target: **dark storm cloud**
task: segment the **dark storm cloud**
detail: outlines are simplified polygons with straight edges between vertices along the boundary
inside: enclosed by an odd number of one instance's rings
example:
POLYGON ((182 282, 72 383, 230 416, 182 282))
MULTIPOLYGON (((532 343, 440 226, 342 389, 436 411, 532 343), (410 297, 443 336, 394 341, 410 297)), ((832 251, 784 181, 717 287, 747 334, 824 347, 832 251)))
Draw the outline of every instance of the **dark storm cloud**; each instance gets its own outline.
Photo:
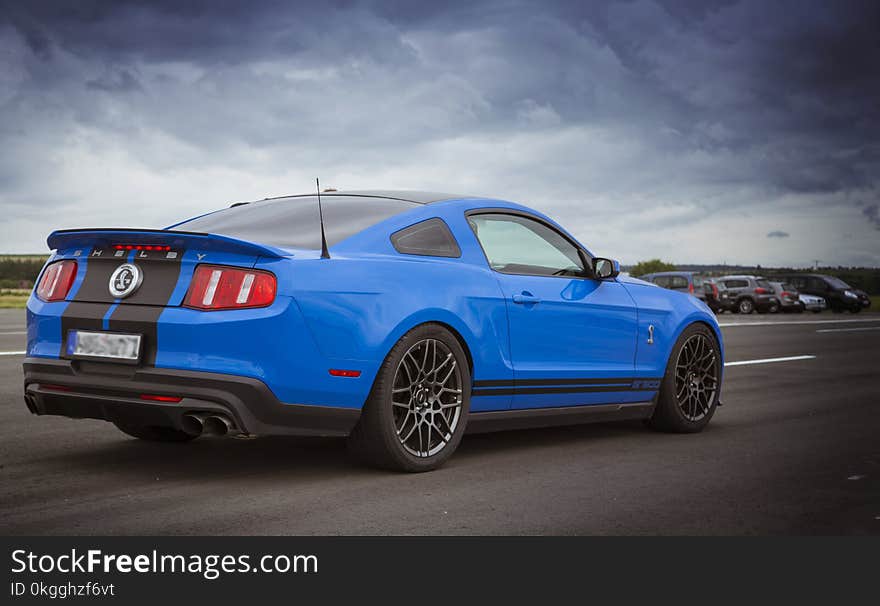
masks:
POLYGON ((769 238, 778 238, 778 239, 791 237, 789 236, 791 235, 787 232, 779 230, 775 230, 768 233, 766 237, 769 238))
MULTIPOLYGON (((378 174, 390 179, 452 180, 479 191, 531 198, 612 243, 630 224, 671 229, 699 222, 734 211, 755 226, 758 247, 768 223, 830 207, 835 222, 876 221, 876 206, 860 207, 858 201, 880 194, 880 4, 874 2, 642 1, 620 2, 414 2, 401 0, 300 3, 281 1, 82 1, 5 3, 0 15, 0 134, 18 150, 0 159, 0 199, 5 206, 72 204, 58 189, 83 182, 82 172, 101 158, 159 191, 174 191, 196 171, 206 184, 217 181, 211 171, 221 171, 236 194, 292 167, 320 167, 355 180, 378 174), (594 201, 587 222, 579 206, 585 198, 594 201), (48 192, 46 175, 52 175, 56 191, 48 192)), ((880 262, 880 250, 865 242, 844 253, 850 258, 880 262)), ((688 255, 705 254, 706 244, 693 240, 688 255)), ((646 235, 642 245, 656 248, 666 241, 646 235)))
POLYGON ((874 225, 875 229, 880 230, 880 205, 876 204, 865 206, 867 207, 863 208, 862 213, 867 219, 870 223, 874 225))

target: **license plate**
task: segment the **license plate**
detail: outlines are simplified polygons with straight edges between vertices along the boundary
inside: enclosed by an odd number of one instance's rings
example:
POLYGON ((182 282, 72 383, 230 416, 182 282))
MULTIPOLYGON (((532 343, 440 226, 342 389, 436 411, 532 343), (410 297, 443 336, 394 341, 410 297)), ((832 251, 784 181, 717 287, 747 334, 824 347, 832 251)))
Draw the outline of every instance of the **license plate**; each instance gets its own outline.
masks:
POLYGON ((68 334, 67 352, 69 356, 97 359, 117 360, 129 362, 138 362, 140 355, 142 335, 138 334, 131 334, 70 330, 68 334))

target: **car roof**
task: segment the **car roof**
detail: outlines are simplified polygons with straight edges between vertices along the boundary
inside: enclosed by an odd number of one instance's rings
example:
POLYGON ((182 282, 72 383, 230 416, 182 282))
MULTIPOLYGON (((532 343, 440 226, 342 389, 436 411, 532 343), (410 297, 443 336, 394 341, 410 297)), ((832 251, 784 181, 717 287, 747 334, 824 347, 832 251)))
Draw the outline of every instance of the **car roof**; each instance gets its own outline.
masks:
MULTIPOLYGON (((321 197, 363 197, 392 199, 422 204, 430 204, 449 200, 466 199, 489 199, 478 196, 411 190, 337 190, 321 192, 321 197)), ((289 198, 316 197, 317 192, 289 195, 266 198, 257 201, 284 199, 289 198)))

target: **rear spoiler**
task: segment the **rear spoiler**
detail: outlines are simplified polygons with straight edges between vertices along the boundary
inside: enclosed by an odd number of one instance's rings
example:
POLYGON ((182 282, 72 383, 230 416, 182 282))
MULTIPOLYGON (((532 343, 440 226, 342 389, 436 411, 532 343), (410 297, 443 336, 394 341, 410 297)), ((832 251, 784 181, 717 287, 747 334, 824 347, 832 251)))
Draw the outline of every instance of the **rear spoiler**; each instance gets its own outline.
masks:
POLYGON ((179 231, 144 229, 95 228, 97 229, 82 229, 60 230, 52 232, 46 241, 50 249, 60 250, 71 248, 103 248, 118 244, 167 245, 174 249, 196 249, 204 251, 219 252, 280 258, 293 255, 292 253, 272 246, 259 244, 222 235, 179 231))

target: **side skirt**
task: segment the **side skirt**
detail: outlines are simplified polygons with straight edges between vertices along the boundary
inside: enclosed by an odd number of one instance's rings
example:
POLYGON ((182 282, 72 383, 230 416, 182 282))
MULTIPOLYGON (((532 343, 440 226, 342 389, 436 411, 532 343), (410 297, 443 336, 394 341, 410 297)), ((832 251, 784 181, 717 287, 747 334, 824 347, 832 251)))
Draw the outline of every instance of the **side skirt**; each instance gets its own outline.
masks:
POLYGON ((626 420, 647 419, 652 415, 657 400, 653 399, 649 401, 633 403, 526 409, 470 413, 465 433, 482 433, 515 429, 537 428, 564 425, 626 420))

